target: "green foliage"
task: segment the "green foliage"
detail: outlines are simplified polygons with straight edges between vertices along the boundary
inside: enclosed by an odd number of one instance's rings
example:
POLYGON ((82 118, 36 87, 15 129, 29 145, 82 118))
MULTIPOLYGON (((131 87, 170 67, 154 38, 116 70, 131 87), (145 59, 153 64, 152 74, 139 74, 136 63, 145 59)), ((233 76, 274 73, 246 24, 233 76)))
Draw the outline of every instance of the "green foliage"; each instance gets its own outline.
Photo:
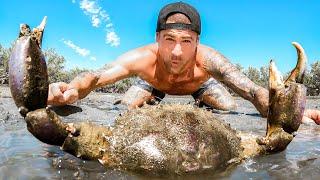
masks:
POLYGON ((256 84, 260 85, 261 83, 260 73, 258 69, 250 66, 249 65, 248 69, 245 70, 244 73, 246 76, 256 84))
POLYGON ((320 61, 316 61, 315 63, 311 64, 311 71, 305 75, 304 82, 307 88, 307 95, 316 96, 318 96, 320 93, 320 61))
POLYGON ((237 63, 235 65, 237 69, 241 72, 243 72, 243 68, 244 69, 241 64, 237 63))
POLYGON ((70 70, 69 71, 65 70, 65 58, 57 53, 54 49, 47 49, 49 50, 45 50, 44 53, 47 63, 48 72, 49 80, 50 83, 57 82, 69 82, 73 79, 78 75, 83 72, 89 71, 85 69, 81 69, 77 67, 70 70))
MULTIPOLYGON (((49 79, 50 83, 57 82, 68 82, 72 81, 75 77, 84 72, 88 72, 90 70, 85 69, 81 69, 77 67, 72 69, 68 71, 65 70, 64 66, 66 61, 64 57, 60 55, 53 49, 49 49, 43 52, 46 58, 47 62, 49 79)), ((134 83, 135 79, 136 78, 128 78, 123 80, 122 80, 115 83, 111 85, 104 87, 99 88, 95 91, 100 92, 119 93, 123 93, 127 91, 130 86, 134 83)), ((102 73, 104 71, 112 67, 110 64, 106 64, 105 66, 98 70, 97 71, 98 73, 102 73)))
POLYGON ((0 45, 0 84, 8 84, 8 63, 10 56, 11 50, 12 50, 11 46, 10 48, 4 48, 4 47, 0 45))
POLYGON ((306 86, 307 90, 307 94, 308 96, 312 96, 317 95, 316 90, 315 92, 316 88, 312 86, 314 85, 313 84, 312 80, 313 81, 310 71, 308 71, 305 73, 304 80, 304 85, 306 86))
POLYGON ((89 71, 86 69, 82 69, 77 67, 75 68, 74 68, 67 72, 67 79, 63 82, 71 82, 74 78, 82 73, 87 72, 89 71))
MULTIPOLYGON (((63 56, 59 54, 53 49, 48 49, 43 51, 46 58, 48 70, 49 79, 50 83, 57 82, 69 82, 73 79, 78 75, 89 70, 86 69, 74 68, 70 70, 66 70, 65 67, 66 60, 63 56)), ((304 79, 304 83, 307 88, 307 95, 316 96, 320 95, 320 61, 317 61, 311 65, 311 70, 306 72, 304 79)), ((264 66, 260 67, 260 69, 252 67, 245 69, 239 64, 235 64, 238 70, 243 73, 250 79, 255 83, 265 88, 268 88, 268 84, 269 72, 268 66, 264 66)), ((8 84, 8 63, 12 49, 13 43, 10 48, 6 48, 0 45, 0 84, 8 84)), ((137 78, 135 77, 131 77, 117 82, 111 85, 97 89, 96 92, 123 93, 127 91, 131 85, 133 85, 137 78)), ((113 66, 110 64, 106 64, 105 66, 95 72, 101 73, 106 70, 113 66)), ((284 77, 288 76, 288 72, 284 77)))
POLYGON ((5 48, 0 45, 0 69, 1 67, 4 71, 8 72, 8 63, 12 49, 12 47, 8 48, 5 48))
POLYGON ((259 85, 265 88, 268 88, 269 76, 269 67, 265 65, 265 66, 260 67, 260 83, 259 85))
POLYGON ((50 83, 62 81, 65 82, 67 79, 68 81, 68 75, 64 68, 65 60, 65 58, 57 53, 54 49, 48 49, 43 52, 47 62, 48 74, 50 83))
POLYGON ((248 69, 243 70, 243 73, 251 80, 256 84, 265 88, 268 88, 269 72, 268 66, 264 66, 260 67, 260 69, 249 66, 248 69))

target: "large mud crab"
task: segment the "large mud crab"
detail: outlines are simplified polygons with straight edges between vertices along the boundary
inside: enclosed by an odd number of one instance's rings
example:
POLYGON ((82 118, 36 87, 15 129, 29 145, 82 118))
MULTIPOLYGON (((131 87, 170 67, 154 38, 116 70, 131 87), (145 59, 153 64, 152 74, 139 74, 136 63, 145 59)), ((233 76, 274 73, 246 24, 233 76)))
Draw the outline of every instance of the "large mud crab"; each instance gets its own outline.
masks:
POLYGON ((302 84, 303 76, 305 70, 306 58, 303 48, 297 43, 293 43, 298 53, 298 62, 288 79, 284 82, 276 68, 274 62, 270 62, 269 112, 267 119, 267 132, 265 137, 257 139, 252 137, 241 137, 227 125, 215 118, 214 114, 190 105, 166 105, 150 106, 130 111, 118 118, 113 126, 108 127, 96 125, 91 123, 80 123, 68 124, 63 122, 56 113, 46 106, 48 84, 45 60, 41 51, 41 42, 45 19, 39 27, 31 31, 28 25, 21 25, 19 37, 13 49, 10 60, 10 88, 16 104, 21 114, 25 119, 29 132, 44 143, 61 146, 63 150, 83 159, 98 160, 107 167, 154 173, 177 174, 217 170, 238 162, 245 158, 284 150, 293 138, 293 134, 299 127, 304 112, 306 95, 305 88, 302 84))

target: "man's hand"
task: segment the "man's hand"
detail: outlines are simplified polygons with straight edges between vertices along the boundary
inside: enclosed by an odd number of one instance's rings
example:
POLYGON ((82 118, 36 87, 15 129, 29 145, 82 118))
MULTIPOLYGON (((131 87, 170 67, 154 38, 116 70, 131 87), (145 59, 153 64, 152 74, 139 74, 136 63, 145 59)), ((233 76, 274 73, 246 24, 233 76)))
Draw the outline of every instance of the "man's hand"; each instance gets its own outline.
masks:
POLYGON ((310 121, 310 120, 315 122, 316 124, 320 125, 320 111, 315 109, 307 109, 304 111, 304 115, 302 121, 305 122, 310 121))
POLYGON ((78 100, 79 99, 79 95, 78 90, 74 88, 70 88, 68 84, 63 82, 59 82, 57 83, 53 83, 49 85, 48 102, 48 104, 58 106, 69 104, 71 104, 78 100))

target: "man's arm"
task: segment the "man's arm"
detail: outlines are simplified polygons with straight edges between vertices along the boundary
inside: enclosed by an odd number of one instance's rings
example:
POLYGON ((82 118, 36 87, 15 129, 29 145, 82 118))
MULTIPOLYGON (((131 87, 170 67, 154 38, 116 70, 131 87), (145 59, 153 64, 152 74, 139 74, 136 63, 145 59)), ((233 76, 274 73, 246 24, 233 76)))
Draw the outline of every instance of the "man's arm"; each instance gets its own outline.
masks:
POLYGON ((201 57, 204 67, 209 74, 226 85, 242 97, 247 100, 254 104, 254 105, 263 117, 267 117, 268 105, 268 99, 269 94, 267 89, 257 85, 254 83, 242 73, 232 64, 229 62, 230 61, 218 52, 213 49, 210 49, 205 47, 201 57))
POLYGON ((129 71, 120 65, 116 65, 102 73, 102 70, 95 72, 86 72, 82 73, 75 78, 68 84, 63 82, 53 83, 49 85, 49 89, 48 104, 55 105, 64 105, 74 103, 74 102, 87 96, 93 90, 104 85, 110 84, 116 81, 124 78, 130 75, 129 71), (108 74, 112 75, 109 78, 108 74))
POLYGON ((76 101, 85 97, 93 90, 100 87, 114 83, 122 79, 129 77, 133 75, 140 75, 145 70, 148 65, 144 62, 150 63, 150 58, 154 58, 154 54, 150 51, 148 47, 144 47, 134 50, 130 51, 121 56, 113 63, 109 69, 101 69, 96 72, 86 72, 81 74, 74 79, 68 84, 63 82, 54 83, 49 85, 49 91, 48 104, 55 105, 62 105, 74 103, 76 101))

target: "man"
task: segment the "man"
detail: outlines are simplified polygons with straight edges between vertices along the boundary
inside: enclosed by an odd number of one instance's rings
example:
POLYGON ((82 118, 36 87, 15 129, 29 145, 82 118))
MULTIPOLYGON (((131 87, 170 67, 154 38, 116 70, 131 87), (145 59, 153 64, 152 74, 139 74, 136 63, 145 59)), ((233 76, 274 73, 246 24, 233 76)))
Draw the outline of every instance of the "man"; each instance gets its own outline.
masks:
MULTIPOLYGON (((138 82, 129 89, 122 100, 122 102, 132 108, 138 106, 142 106, 144 102, 149 102, 153 100, 161 100, 166 94, 177 95, 191 95, 196 99, 216 109, 225 110, 230 110, 235 108, 236 104, 227 90, 213 79, 214 78, 222 82, 237 93, 242 97, 254 104, 263 117, 267 117, 268 103, 268 91, 254 83, 241 73, 225 57, 215 50, 199 43, 199 36, 201 32, 201 26, 200 17, 196 9, 186 3, 179 2, 165 5, 160 12, 158 18, 156 37, 156 43, 145 46, 128 52, 118 58, 113 64, 112 68, 98 73, 86 73, 77 77, 68 84, 62 82, 50 84, 49 91, 48 104, 57 105, 61 105, 70 104, 85 97, 93 90, 99 87, 114 83, 119 80, 135 75, 141 78, 138 82)), ((319 118, 314 115, 320 114, 314 110, 307 110, 306 115, 319 123, 319 118)))

